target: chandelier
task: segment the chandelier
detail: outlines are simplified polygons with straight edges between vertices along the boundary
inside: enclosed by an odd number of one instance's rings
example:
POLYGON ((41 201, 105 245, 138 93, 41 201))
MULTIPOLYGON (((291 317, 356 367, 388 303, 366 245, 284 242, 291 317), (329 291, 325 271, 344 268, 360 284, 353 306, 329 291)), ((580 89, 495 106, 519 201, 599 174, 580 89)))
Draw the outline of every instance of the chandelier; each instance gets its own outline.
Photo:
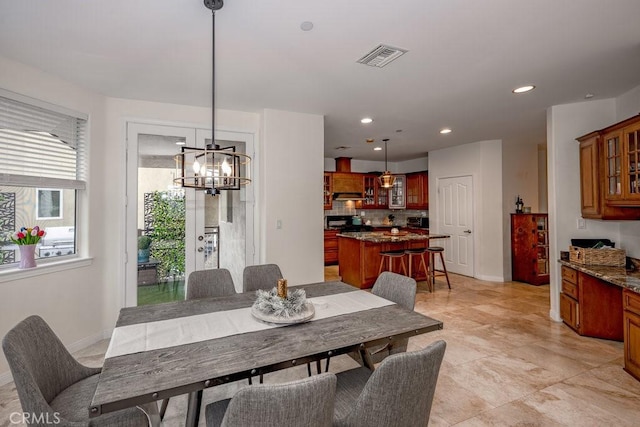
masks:
POLYGON ((390 188, 394 185, 395 181, 395 176, 391 174, 392 173, 388 170, 387 161, 387 142, 390 140, 388 138, 382 140, 385 144, 385 170, 382 175, 378 176, 378 180, 382 188, 390 188))
POLYGON ((251 182, 249 176, 251 159, 248 155, 236 152, 236 146, 222 147, 215 142, 215 11, 223 7, 223 0, 204 0, 205 6, 212 11, 212 113, 211 117, 212 143, 207 144, 205 148, 187 147, 182 147, 180 152, 175 156, 176 168, 176 175, 174 182, 184 188, 192 188, 205 191, 207 194, 216 195, 222 190, 239 190, 241 186, 251 182))

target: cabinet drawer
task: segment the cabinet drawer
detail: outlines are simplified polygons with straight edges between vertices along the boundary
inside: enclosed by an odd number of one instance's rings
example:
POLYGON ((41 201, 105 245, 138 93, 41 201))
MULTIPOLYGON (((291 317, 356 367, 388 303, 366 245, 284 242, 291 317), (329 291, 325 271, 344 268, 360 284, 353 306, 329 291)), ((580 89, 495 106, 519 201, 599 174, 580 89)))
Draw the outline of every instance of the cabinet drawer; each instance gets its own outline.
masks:
POLYGON ((562 283, 562 292, 567 295, 570 296, 576 300, 580 299, 579 298, 578 286, 574 283, 568 282, 567 280, 563 280, 562 283))
POLYGON ((640 294, 634 292, 626 289, 623 292, 623 306, 624 310, 626 310, 636 314, 640 316, 640 294))
POLYGON ((333 238, 329 239, 325 239, 324 242, 324 248, 327 249, 336 249, 337 251, 338 246, 338 242, 337 238, 333 238))
POLYGON ((566 281, 577 285, 577 277, 578 273, 577 270, 575 270, 565 266, 562 266, 561 271, 562 279, 566 281))

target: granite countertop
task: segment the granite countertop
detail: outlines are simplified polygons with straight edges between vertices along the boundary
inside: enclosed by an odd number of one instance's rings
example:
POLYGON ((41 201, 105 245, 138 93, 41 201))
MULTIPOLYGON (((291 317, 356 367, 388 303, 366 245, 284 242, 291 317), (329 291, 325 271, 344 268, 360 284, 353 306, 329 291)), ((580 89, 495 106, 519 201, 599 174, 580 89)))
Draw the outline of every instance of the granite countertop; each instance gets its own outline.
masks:
POLYGON ((438 239, 450 237, 450 235, 444 234, 429 234, 429 235, 413 233, 401 233, 397 235, 391 235, 385 232, 345 232, 337 234, 340 237, 345 237, 363 241, 379 243, 390 242, 400 242, 420 240, 438 239))
POLYGON ((640 269, 629 270, 624 267, 620 267, 593 265, 586 265, 569 262, 570 261, 558 260, 561 264, 574 269, 603 280, 609 283, 640 293, 640 269))

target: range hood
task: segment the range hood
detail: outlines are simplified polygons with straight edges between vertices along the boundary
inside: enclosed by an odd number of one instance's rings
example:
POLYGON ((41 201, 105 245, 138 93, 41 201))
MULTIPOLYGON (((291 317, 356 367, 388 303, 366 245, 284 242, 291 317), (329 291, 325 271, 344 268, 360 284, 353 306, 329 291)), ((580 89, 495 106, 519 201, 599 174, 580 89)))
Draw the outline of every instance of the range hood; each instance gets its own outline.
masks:
POLYGON ((340 201, 356 201, 363 200, 365 199, 362 194, 363 193, 346 192, 342 192, 340 193, 334 193, 333 196, 333 200, 340 201))
POLYGON ((336 158, 336 172, 334 172, 332 176, 333 194, 333 200, 340 201, 359 200, 363 200, 364 186, 362 175, 360 174, 351 173, 351 169, 350 158, 344 157, 336 158))

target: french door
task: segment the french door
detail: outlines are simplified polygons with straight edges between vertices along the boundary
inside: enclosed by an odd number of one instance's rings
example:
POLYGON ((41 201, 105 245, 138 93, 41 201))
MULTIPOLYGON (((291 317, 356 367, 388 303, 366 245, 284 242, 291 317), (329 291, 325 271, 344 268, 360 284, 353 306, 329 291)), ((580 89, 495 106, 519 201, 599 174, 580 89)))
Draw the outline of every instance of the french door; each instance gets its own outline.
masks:
MULTIPOLYGON (((175 174, 175 154, 179 152, 182 146, 202 148, 211 141, 211 130, 134 122, 127 122, 127 188, 125 262, 125 305, 130 306, 175 300, 184 298, 184 284, 190 272, 210 268, 226 267, 230 270, 236 284, 241 284, 243 267, 248 263, 254 264, 253 225, 253 191, 223 191, 219 196, 211 196, 189 188, 184 189, 174 182, 175 174), (139 235, 149 235, 152 239, 150 260, 138 259, 137 243, 139 235)), ((237 145, 241 150, 253 149, 253 135, 233 132, 216 132, 216 142, 223 137, 225 145, 237 145)))

